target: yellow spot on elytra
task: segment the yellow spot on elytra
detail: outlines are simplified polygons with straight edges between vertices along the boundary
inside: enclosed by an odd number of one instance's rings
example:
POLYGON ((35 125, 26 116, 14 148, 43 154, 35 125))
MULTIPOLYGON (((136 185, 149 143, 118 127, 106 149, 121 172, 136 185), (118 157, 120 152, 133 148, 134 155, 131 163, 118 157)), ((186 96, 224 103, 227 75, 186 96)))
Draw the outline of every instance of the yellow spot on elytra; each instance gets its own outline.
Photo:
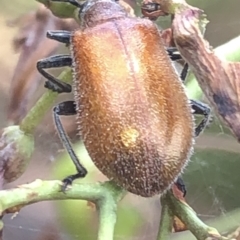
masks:
POLYGON ((139 133, 136 129, 132 128, 126 128, 128 129, 124 129, 121 133, 120 135, 121 137, 122 143, 127 147, 131 147, 135 146, 135 144, 137 140, 138 136, 139 138, 139 133))

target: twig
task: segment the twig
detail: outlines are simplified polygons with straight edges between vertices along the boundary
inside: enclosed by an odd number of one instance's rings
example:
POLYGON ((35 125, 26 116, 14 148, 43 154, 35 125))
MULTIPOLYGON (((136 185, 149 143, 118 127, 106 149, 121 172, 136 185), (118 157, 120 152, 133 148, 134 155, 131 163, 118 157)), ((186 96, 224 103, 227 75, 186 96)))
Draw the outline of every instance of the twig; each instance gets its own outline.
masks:
POLYGON ((158 240, 165 240, 169 239, 169 236, 171 232, 173 224, 173 215, 171 210, 169 207, 167 200, 166 195, 163 195, 161 198, 161 205, 162 209, 161 212, 161 216, 160 223, 158 231, 158 240))
POLYGON ((219 240, 223 240, 228 238, 226 238, 221 236, 215 228, 210 227, 201 221, 191 207, 185 203, 175 198, 171 191, 170 191, 166 193, 166 200, 168 203, 171 210, 174 214, 175 215, 185 223, 187 227, 194 235, 198 240, 212 239, 219 240))
POLYGON ((71 4, 64 2, 53 2, 50 0, 35 0, 38 2, 43 4, 48 8, 50 9, 53 14, 57 17, 62 18, 71 18, 76 15, 77 18, 77 13, 75 12, 76 8, 76 7, 71 4))
MULTIPOLYGON (((24 133, 28 134, 32 134, 36 128, 42 120, 46 113, 52 105, 58 96, 58 93, 54 92, 50 90, 47 90, 37 102, 29 112, 26 117, 22 120, 20 124, 20 128, 24 133)), ((59 79, 64 82, 69 83, 73 82, 72 81, 72 77, 71 70, 67 69, 60 74, 58 78, 59 79)))
POLYGON ((73 184, 65 193, 61 192, 61 187, 62 183, 59 181, 43 181, 38 179, 31 183, 30 184, 22 185, 17 188, 12 189, 8 190, 0 191, 0 208, 2 215, 6 210, 13 212, 11 208, 18 206, 23 206, 42 201, 51 200, 76 199, 80 199, 89 201, 94 202, 99 210, 100 214, 100 219, 98 240, 109 240, 113 239, 114 228, 116 220, 116 214, 117 204, 119 200, 121 200, 125 193, 125 191, 118 187, 113 182, 109 182, 89 184, 73 184))

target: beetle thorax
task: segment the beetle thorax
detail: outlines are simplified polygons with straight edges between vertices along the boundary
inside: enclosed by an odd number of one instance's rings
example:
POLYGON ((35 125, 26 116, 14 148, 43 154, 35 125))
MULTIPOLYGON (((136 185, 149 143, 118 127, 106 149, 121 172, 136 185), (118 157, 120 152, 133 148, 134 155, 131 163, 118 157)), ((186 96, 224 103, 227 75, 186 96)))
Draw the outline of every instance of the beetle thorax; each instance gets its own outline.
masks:
POLYGON ((92 27, 104 22, 115 19, 118 19, 122 17, 126 17, 128 15, 124 9, 119 3, 112 0, 91 0, 86 2, 86 5, 84 5, 80 13, 80 21, 82 26, 85 27, 92 27))

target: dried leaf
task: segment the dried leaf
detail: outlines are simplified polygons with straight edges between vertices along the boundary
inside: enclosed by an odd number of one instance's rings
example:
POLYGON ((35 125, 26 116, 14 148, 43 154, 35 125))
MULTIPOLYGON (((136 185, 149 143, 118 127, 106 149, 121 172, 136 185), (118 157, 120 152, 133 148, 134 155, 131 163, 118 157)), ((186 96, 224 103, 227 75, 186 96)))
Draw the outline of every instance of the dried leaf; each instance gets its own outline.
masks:
POLYGON ((205 19, 202 11, 199 9, 188 6, 187 8, 182 9, 175 14, 172 27, 174 40, 184 60, 188 62, 202 90, 220 118, 225 122, 239 141, 240 139, 240 63, 229 62, 219 58, 214 52, 207 41, 203 37, 200 30, 200 24, 204 24, 205 19))
POLYGON ((174 47, 175 45, 173 41, 172 35, 172 31, 169 27, 168 29, 166 29, 162 31, 161 32, 161 36, 163 40, 165 46, 170 47, 174 47))
POLYGON ((174 216, 173 221, 173 228, 172 232, 181 232, 186 231, 188 230, 185 224, 176 216, 174 216))

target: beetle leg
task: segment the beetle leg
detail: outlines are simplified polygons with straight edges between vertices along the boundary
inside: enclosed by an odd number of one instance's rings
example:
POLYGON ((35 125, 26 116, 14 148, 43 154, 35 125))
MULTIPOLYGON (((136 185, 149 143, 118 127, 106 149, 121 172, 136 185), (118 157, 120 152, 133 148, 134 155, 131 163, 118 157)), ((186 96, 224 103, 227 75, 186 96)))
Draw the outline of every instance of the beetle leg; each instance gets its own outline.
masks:
POLYGON ((179 52, 176 47, 169 47, 166 49, 169 56, 172 61, 177 61, 182 59, 182 58, 179 52))
POLYGON ((180 191, 182 192, 184 198, 186 196, 187 190, 186 192, 186 187, 182 178, 180 177, 178 177, 175 183, 175 184, 180 191))
POLYGON ((205 104, 199 101, 193 100, 191 100, 191 104, 193 112, 193 114, 203 115, 204 117, 204 118, 195 129, 195 137, 198 137, 199 135, 204 129, 208 124, 211 118, 211 109, 205 104))
POLYGON ((59 42, 64 43, 68 45, 70 44, 70 42, 71 32, 62 30, 57 30, 59 31, 55 30, 57 31, 47 31, 47 35, 46 33, 47 38, 55 40, 59 42))
POLYGON ((63 115, 67 116, 76 114, 76 106, 74 101, 65 101, 55 106, 53 110, 54 120, 59 136, 63 144, 75 166, 77 171, 77 173, 73 175, 71 175, 67 177, 63 180, 63 185, 62 190, 65 191, 67 186, 71 184, 76 179, 85 177, 87 173, 87 170, 83 167, 75 153, 73 149, 69 139, 64 129, 59 116, 63 115))
MULTIPOLYGON (((167 47, 167 51, 169 56, 172 61, 177 61, 182 59, 181 55, 180 54, 177 49, 178 48, 173 47, 169 47, 168 49, 167 47)), ((189 67, 188 64, 189 63, 185 63, 182 70, 180 75, 180 79, 184 82, 187 76, 189 67)))
POLYGON ((185 63, 182 70, 180 76, 180 80, 181 78, 182 82, 184 82, 187 76, 189 67, 188 63, 185 63))
POLYGON ((45 83, 45 87, 55 92, 61 93, 65 92, 67 93, 71 92, 72 88, 70 84, 65 83, 58 79, 53 76, 45 71, 44 69, 54 68, 61 67, 71 66, 72 64, 72 60, 70 56, 68 55, 56 55, 45 59, 39 60, 37 63, 37 67, 38 71, 48 80, 45 83))
MULTIPOLYGON (((193 114, 203 115, 204 117, 204 118, 195 129, 195 137, 198 137, 201 132, 202 132, 209 122, 211 118, 211 111, 209 107, 207 105, 195 100, 191 100, 191 104, 193 112, 193 114)), ((175 183, 175 184, 178 188, 183 194, 183 196, 184 198, 187 192, 183 179, 180 177, 178 177, 175 183)))

